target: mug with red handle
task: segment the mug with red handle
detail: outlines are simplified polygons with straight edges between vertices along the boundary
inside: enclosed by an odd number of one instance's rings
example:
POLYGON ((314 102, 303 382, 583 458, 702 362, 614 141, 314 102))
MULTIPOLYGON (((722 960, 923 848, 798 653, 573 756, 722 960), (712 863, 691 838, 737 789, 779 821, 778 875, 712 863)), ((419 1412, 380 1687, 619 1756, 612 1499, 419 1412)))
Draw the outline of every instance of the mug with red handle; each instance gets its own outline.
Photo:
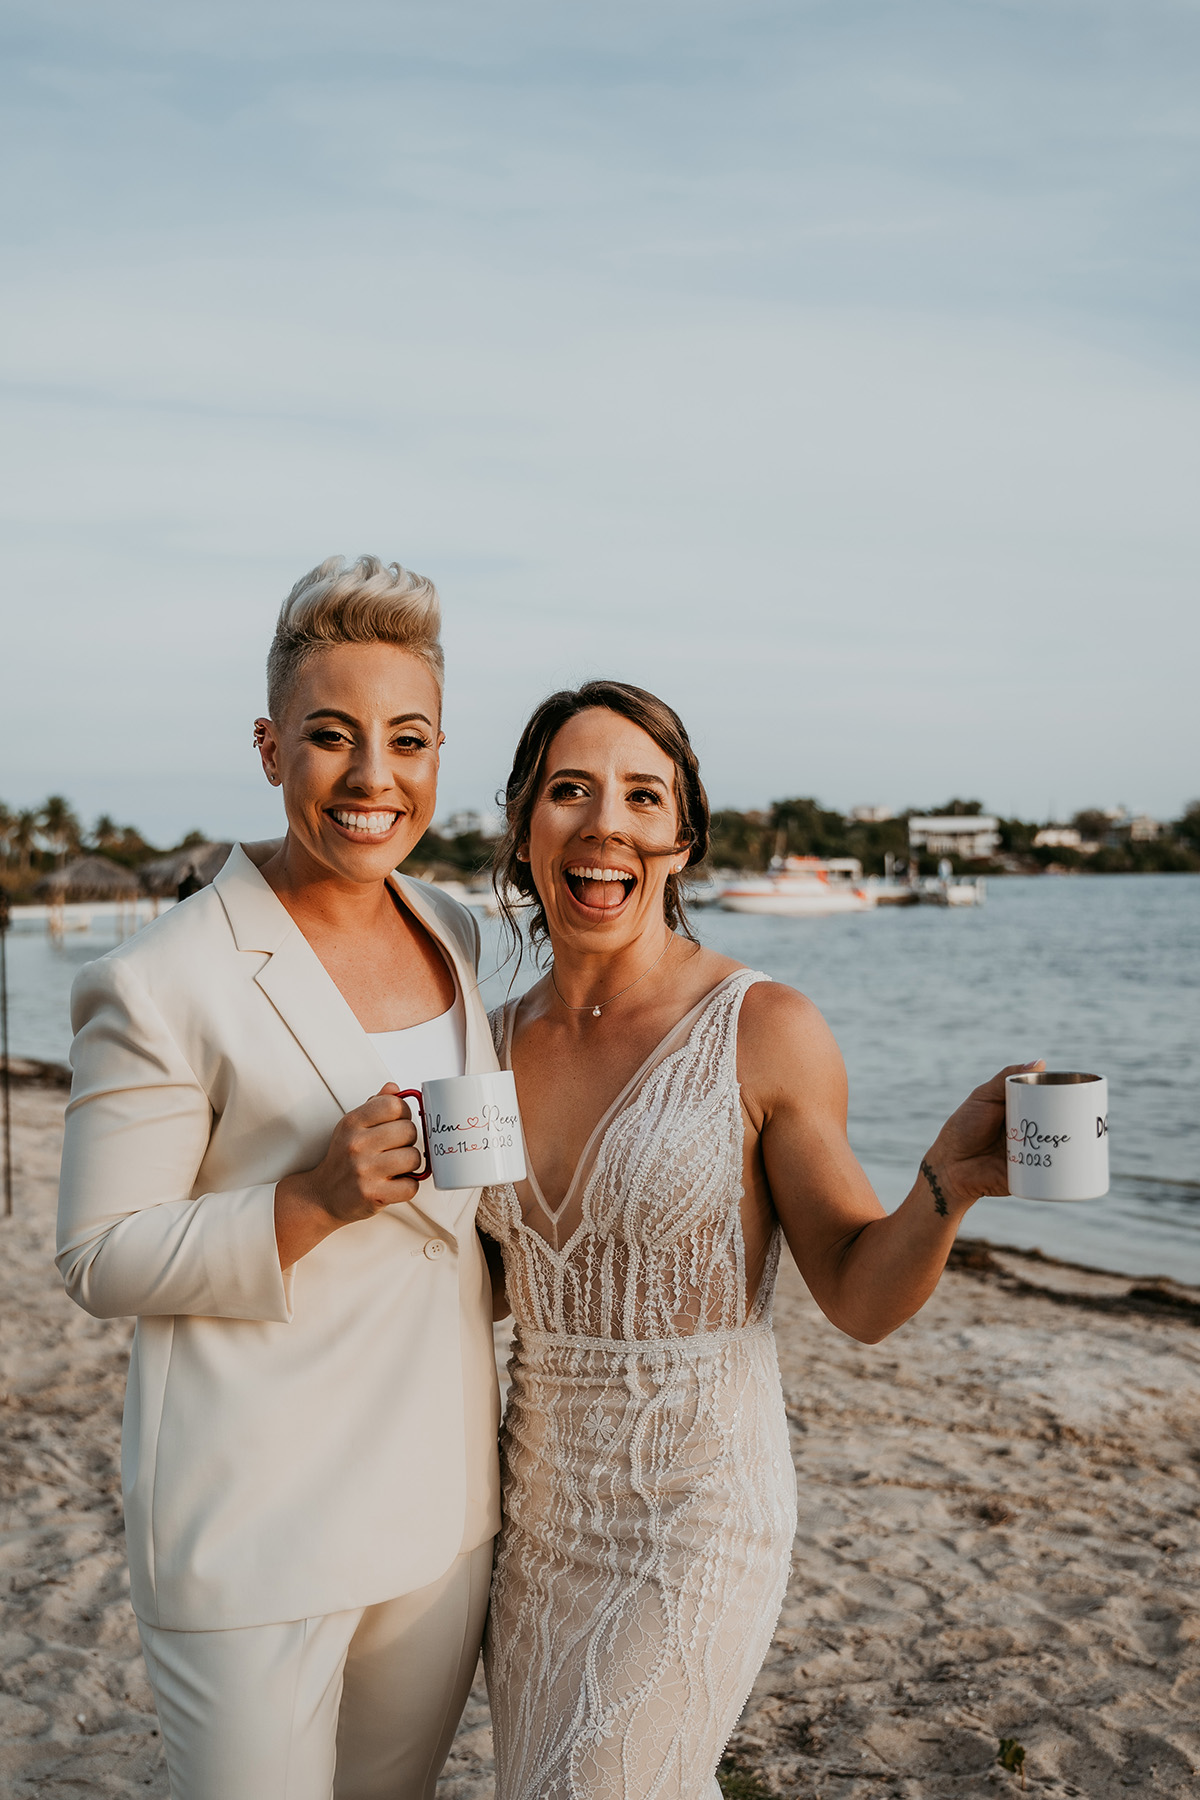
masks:
POLYGON ((510 1070, 438 1079, 423 1083, 420 1090, 404 1090, 402 1097, 415 1102, 425 1151, 423 1164, 415 1177, 419 1182, 431 1176, 437 1189, 464 1189, 522 1180, 526 1172, 523 1141, 514 1078, 510 1070))

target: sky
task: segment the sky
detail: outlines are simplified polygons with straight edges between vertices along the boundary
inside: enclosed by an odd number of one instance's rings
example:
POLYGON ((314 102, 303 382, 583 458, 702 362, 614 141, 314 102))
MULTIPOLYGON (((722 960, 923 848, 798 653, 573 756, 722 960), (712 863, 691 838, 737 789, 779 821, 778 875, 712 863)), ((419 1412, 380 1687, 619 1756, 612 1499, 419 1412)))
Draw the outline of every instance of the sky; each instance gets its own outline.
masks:
POLYGON ((527 712, 549 690, 598 674, 639 681, 675 704, 694 736, 714 804, 749 807, 800 794, 834 805, 936 806, 954 794, 1039 820, 1116 803, 1171 818, 1200 791, 1195 718, 1200 554, 1200 0, 537 0, 237 0, 9 0, 0 18, 0 301, 3 800, 28 806, 55 790, 170 843, 191 827, 219 837, 269 834, 280 818, 250 746, 274 612, 298 575, 330 554, 371 551, 430 575, 443 593, 448 679, 442 811, 490 803, 527 712))

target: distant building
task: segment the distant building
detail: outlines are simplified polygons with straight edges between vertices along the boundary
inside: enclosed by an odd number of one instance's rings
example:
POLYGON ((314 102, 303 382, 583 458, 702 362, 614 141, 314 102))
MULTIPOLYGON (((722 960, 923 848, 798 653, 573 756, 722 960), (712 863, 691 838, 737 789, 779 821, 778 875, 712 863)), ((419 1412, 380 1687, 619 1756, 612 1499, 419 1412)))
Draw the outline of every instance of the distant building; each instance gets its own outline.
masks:
POLYGON ((1144 814, 1134 816, 1130 819, 1128 828, 1131 842, 1150 842, 1156 840, 1161 834, 1164 826, 1158 821, 1144 814))
POLYGON ((985 815, 941 816, 910 817, 908 821, 909 845, 915 851, 923 851, 934 856, 957 856, 965 860, 990 859, 1000 847, 999 821, 994 817, 985 815))
POLYGON ((859 805, 852 808, 849 815, 852 820, 859 823, 882 823, 893 819, 895 815, 892 809, 881 805, 859 805))
POLYGON ((1067 848, 1081 851, 1083 842, 1081 832, 1076 827, 1056 826, 1048 826, 1038 830, 1033 839, 1033 847, 1067 848))
POLYGON ((452 837, 475 833, 487 840, 493 840, 502 836, 503 822, 497 812, 490 810, 479 811, 467 809, 451 814, 440 829, 443 836, 452 837))

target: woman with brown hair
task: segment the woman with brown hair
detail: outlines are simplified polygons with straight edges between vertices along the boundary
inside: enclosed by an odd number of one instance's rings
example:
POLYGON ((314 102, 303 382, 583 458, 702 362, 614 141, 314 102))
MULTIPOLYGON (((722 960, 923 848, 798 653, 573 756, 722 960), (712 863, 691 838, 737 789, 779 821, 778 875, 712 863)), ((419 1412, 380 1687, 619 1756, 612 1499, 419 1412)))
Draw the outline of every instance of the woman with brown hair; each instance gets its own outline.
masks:
POLYGON ((904 1205, 886 1216, 847 1143, 845 1069, 823 1018, 804 996, 696 943, 685 922, 678 880, 708 849, 708 808, 694 751, 676 714, 644 690, 605 680, 552 696, 535 711, 516 750, 495 882, 502 896, 514 886, 528 902, 534 942, 549 942, 554 961, 533 990, 492 1016, 498 1054, 517 1077, 529 1172, 523 1183, 484 1190, 479 1225, 499 1246, 517 1333, 502 1450, 504 1511, 486 1646, 497 1758, 497 1800, 694 1800, 719 1793, 714 1770, 769 1645, 788 1577, 795 1518, 794 1475, 769 1311, 783 1237, 826 1316, 852 1336, 873 1343, 907 1320, 933 1291, 963 1213, 979 1195, 1005 1191, 1002 1075, 977 1090, 942 1128, 904 1205))

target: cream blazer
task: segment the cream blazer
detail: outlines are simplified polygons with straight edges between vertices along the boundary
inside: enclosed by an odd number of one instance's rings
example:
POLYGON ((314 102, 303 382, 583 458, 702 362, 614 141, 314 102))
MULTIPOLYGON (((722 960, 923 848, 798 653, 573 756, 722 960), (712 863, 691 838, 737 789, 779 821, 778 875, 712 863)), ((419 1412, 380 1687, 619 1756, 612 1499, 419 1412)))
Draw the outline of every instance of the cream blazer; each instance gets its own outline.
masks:
MULTIPOLYGON (((223 1629, 286 1621, 384 1601, 429 1583, 498 1529, 497 1394, 488 1274, 474 1226, 478 1190, 439 1192, 425 1182, 414 1200, 338 1230, 285 1273, 279 1267, 272 1212, 276 1180, 318 1163, 340 1117, 378 1091, 391 1077, 332 979, 244 850, 236 847, 215 882, 79 973, 72 996, 74 1074, 62 1165, 57 1262, 70 1296, 95 1317, 136 1316, 121 1456, 132 1596, 137 1616, 163 1629, 223 1629)), ((470 913, 435 888, 395 875, 396 889, 451 962, 466 1003, 468 1073, 498 1067, 477 989, 478 930, 470 913)))

